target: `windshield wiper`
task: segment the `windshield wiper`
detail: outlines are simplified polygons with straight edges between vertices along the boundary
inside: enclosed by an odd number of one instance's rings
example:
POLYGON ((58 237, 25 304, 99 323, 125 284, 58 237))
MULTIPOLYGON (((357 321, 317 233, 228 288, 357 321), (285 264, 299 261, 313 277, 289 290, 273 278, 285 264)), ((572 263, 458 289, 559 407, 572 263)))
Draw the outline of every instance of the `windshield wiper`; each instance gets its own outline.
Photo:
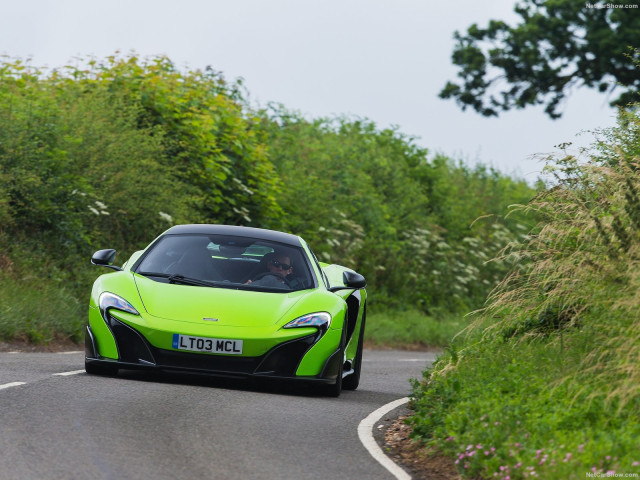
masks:
POLYGON ((195 286, 203 286, 210 287, 215 285, 213 283, 189 277, 184 276, 179 274, 169 274, 157 272, 136 272, 139 274, 145 276, 153 276, 162 278, 166 278, 170 281, 168 282, 174 284, 179 284, 195 286))

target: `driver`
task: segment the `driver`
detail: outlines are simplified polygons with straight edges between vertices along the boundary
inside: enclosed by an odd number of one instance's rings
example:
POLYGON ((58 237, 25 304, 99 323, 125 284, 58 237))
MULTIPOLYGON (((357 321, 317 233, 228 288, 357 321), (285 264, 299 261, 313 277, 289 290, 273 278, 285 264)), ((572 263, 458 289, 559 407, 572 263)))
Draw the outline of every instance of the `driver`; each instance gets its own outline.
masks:
POLYGON ((288 286, 285 281, 285 278, 293 272, 293 266, 289 256, 282 254, 274 254, 267 262, 267 271, 257 276, 255 280, 248 280, 246 284, 254 283, 255 285, 262 286, 282 288, 287 288, 288 286))

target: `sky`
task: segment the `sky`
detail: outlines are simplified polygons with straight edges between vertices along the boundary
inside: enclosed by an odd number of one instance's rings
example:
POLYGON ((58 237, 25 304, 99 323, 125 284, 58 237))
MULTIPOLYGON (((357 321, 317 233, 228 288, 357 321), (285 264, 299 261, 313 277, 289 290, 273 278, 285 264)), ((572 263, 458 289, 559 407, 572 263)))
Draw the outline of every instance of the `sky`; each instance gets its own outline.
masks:
POLYGON ((30 60, 33 66, 54 68, 77 63, 77 59, 92 56, 100 59, 118 52, 143 56, 167 55, 179 68, 203 69, 209 65, 230 80, 242 78, 255 106, 277 102, 310 118, 340 115, 373 120, 379 128, 395 127, 433 154, 442 153, 471 165, 482 163, 534 183, 544 165, 543 157, 560 152, 554 146, 571 141, 570 153, 593 142, 593 131, 615 125, 615 113, 605 96, 586 89, 578 89, 565 101, 561 120, 550 120, 539 107, 507 112, 496 118, 486 118, 469 109, 463 113, 453 100, 438 99, 438 93, 448 80, 455 80, 457 71, 451 62, 454 30, 464 32, 473 22, 485 27, 490 18, 516 23, 513 0, 213 0, 89 0, 0 0, 0 54, 30 60))

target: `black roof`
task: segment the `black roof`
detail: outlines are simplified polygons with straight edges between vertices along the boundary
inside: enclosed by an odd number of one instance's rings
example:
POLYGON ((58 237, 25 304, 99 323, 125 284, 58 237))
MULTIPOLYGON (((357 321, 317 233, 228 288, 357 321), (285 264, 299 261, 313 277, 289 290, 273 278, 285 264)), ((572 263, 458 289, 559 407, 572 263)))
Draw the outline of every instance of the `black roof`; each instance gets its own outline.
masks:
POLYGON ((242 237, 257 238, 289 245, 300 247, 301 243, 299 237, 295 235, 277 231, 250 227, 212 224, 191 224, 187 225, 176 225, 167 230, 164 234, 205 234, 228 235, 242 237))

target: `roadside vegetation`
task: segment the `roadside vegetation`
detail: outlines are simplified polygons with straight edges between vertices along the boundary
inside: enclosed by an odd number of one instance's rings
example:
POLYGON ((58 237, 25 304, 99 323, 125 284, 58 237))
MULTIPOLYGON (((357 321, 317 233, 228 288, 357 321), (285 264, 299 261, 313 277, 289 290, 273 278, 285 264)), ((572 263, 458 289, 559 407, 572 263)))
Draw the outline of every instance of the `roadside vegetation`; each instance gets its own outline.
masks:
POLYGON ((444 346, 460 327, 463 313, 478 307, 511 266, 508 260, 486 264, 505 244, 522 237, 531 227, 524 216, 503 217, 508 205, 528 201, 536 192, 524 182, 481 165, 473 167, 419 147, 414 140, 393 129, 381 129, 366 119, 340 117, 308 119, 279 105, 260 108, 251 105, 241 82, 229 82, 213 69, 185 71, 176 68, 167 57, 146 58, 116 55, 102 60, 91 59, 46 72, 15 58, 0 62, 0 339, 45 342, 63 339, 80 340, 91 284, 102 271, 88 263, 95 249, 116 248, 119 263, 175 223, 221 223, 269 228, 301 234, 322 260, 354 267, 366 276, 370 293, 368 337, 373 344, 444 346))
POLYGON ((531 185, 481 165, 473 167, 425 149, 396 129, 381 129, 366 119, 341 117, 309 119, 280 105, 251 106, 241 82, 227 82, 221 73, 211 70, 180 71, 165 57, 145 59, 118 55, 102 60, 88 59, 82 64, 44 72, 17 59, 0 61, 0 341, 25 340, 35 343, 69 340, 80 343, 91 283, 102 272, 88 262, 95 249, 117 248, 119 263, 170 226, 182 223, 223 223, 276 229, 303 235, 321 259, 353 267, 367 277, 370 302, 366 338, 369 345, 415 348, 438 347, 446 352, 413 385, 413 433, 427 447, 450 455, 467 478, 582 478, 587 474, 640 473, 640 410, 638 292, 640 288, 640 120, 637 107, 621 112, 618 127, 600 134, 601 141, 579 159, 568 155, 549 162, 550 184, 531 185))
POLYGON ((550 163, 548 169, 555 179, 553 186, 516 210, 534 213, 540 222, 525 239, 507 246, 498 258, 513 257, 519 262, 491 294, 485 307, 473 315, 473 323, 460 335, 461 343, 449 349, 413 388, 413 405, 417 413, 411 420, 414 434, 429 446, 452 456, 460 472, 470 478, 521 479, 525 478, 566 479, 640 473, 640 326, 638 305, 640 286, 640 118, 636 107, 620 113, 618 127, 601 133, 601 140, 587 156, 579 159, 569 155, 550 163))

